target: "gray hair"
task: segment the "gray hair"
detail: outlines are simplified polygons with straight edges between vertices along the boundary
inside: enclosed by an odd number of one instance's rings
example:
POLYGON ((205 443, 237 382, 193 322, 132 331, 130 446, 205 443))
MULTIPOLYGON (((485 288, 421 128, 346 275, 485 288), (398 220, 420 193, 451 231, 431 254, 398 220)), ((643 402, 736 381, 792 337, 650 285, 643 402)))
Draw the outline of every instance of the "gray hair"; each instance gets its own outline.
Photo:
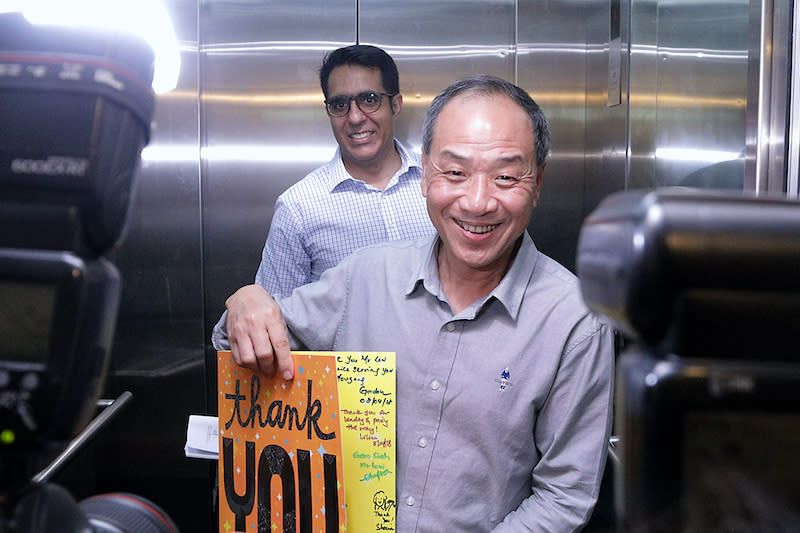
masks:
POLYGON ((550 151, 550 138, 548 122, 540 107, 529 95, 526 91, 507 81, 493 76, 480 76, 459 80, 445 89, 435 97, 426 114, 423 125, 422 151, 429 155, 436 123, 441 112, 445 105, 458 95, 477 93, 488 95, 505 95, 520 106, 528 115, 532 123, 535 142, 537 167, 542 165, 550 151))

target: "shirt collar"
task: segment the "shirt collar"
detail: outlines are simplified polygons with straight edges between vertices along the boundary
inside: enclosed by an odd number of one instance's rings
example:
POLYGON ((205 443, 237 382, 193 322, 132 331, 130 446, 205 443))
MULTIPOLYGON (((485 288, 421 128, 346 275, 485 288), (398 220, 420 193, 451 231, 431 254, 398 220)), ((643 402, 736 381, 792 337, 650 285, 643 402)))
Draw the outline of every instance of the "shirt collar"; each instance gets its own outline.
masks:
MULTIPOLYGON (((386 189, 387 190, 398 183, 400 179, 407 175, 410 169, 417 168, 421 169, 420 156, 407 150, 397 139, 394 139, 394 145, 398 152, 401 158, 401 166, 398 171, 394 174, 388 183, 386 189)), ((341 155, 341 149, 337 146, 336 152, 334 157, 330 163, 332 170, 329 175, 328 186, 329 192, 331 192, 343 183, 350 181, 355 183, 364 184, 363 180, 358 180, 352 177, 347 171, 344 165, 341 155)))
MULTIPOLYGON (((516 319, 518 315, 524 295, 538 259, 539 252, 526 230, 523 234, 520 247, 509 270, 495 289, 486 297, 465 309, 462 313, 469 313, 474 318, 484 305, 492 299, 498 300, 504 307, 512 319, 516 319)), ((420 259, 417 270, 409 281, 405 293, 407 297, 421 286, 428 292, 442 301, 446 301, 439 276, 437 257, 440 239, 437 233, 430 238, 428 246, 423 248, 424 252, 420 259)))

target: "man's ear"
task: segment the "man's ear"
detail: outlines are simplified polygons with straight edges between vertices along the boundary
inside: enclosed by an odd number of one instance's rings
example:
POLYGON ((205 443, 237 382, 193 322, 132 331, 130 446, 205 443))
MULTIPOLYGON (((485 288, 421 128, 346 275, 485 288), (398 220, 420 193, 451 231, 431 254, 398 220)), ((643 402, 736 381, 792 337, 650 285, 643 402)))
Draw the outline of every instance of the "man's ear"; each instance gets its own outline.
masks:
POLYGON ((537 166, 534 188, 534 198, 533 207, 537 206, 541 188, 544 169, 547 163, 542 163, 538 168, 537 166))
POLYGON ((398 93, 398 94, 391 98, 390 102, 392 107, 392 114, 395 115, 399 114, 400 110, 401 110, 402 106, 403 99, 402 94, 398 93))

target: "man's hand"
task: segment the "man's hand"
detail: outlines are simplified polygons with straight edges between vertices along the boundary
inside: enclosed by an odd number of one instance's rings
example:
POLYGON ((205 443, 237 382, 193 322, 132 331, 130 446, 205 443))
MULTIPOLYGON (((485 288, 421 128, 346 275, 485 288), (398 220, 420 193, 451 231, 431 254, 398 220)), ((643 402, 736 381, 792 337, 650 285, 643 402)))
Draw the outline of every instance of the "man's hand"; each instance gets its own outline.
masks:
POLYGON ((293 379, 293 365, 285 322, 280 308, 271 296, 259 285, 248 285, 239 289, 226 300, 227 316, 227 333, 234 361, 239 365, 271 377, 276 371, 286 380, 293 379))

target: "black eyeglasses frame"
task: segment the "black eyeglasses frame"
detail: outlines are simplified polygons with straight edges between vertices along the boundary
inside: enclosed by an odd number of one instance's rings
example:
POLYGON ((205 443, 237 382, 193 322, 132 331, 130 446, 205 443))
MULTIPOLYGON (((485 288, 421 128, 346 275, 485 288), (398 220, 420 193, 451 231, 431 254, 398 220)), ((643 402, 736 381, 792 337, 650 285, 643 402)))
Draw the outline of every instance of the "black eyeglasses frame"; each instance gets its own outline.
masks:
POLYGON ((324 101, 328 115, 335 118, 341 118, 346 116, 350 113, 352 102, 355 101, 357 106, 362 113, 369 114, 375 113, 381 108, 383 97, 387 96, 390 100, 399 93, 393 94, 375 91, 365 91, 356 95, 340 95, 324 101), (372 95, 379 97, 378 106, 373 110, 369 111, 362 108, 359 99, 368 97, 372 95), (332 101, 346 97, 348 106, 346 111, 342 114, 336 114, 331 111, 332 101))

